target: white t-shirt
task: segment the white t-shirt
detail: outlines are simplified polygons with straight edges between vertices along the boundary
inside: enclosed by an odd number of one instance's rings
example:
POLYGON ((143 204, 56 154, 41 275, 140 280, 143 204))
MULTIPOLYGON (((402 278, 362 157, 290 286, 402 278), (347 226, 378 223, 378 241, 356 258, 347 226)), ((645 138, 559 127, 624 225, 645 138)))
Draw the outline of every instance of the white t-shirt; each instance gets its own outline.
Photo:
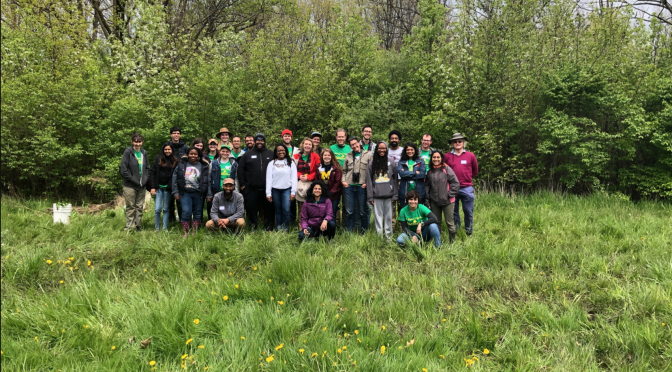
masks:
POLYGON ((394 165, 396 166, 400 160, 403 150, 403 148, 404 147, 400 146, 395 150, 388 148, 388 158, 390 161, 394 161, 394 165))

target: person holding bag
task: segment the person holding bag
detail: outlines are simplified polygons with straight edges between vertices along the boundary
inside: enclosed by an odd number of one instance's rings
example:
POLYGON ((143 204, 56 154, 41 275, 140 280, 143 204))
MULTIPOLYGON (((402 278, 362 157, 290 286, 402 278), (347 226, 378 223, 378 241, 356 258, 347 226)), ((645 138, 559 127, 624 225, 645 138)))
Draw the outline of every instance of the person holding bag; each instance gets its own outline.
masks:
POLYGON ((388 150, 387 145, 383 140, 375 145, 373 159, 368 165, 367 182, 367 199, 374 209, 374 220, 376 229, 378 234, 383 235, 383 228, 385 237, 389 239, 392 236, 393 204, 398 198, 398 180, 396 168, 393 162, 388 159, 388 150))
POLYGON ((459 182, 451 167, 445 164, 443 154, 436 150, 431 153, 430 160, 430 169, 427 174, 425 182, 425 187, 426 195, 425 204, 437 218, 437 224, 440 228, 443 213, 449 232, 449 237, 451 245, 454 242, 456 233, 453 214, 454 209, 455 197, 459 189, 459 182))

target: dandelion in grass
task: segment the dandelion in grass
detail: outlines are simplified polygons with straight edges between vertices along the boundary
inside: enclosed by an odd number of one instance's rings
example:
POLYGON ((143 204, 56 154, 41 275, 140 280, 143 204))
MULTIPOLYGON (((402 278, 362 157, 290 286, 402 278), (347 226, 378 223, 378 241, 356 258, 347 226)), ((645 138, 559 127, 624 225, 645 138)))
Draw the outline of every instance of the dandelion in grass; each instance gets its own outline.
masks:
POLYGON ((91 266, 92 264, 93 263, 89 260, 87 260, 87 266, 91 266))
POLYGON ((156 362, 153 360, 149 362, 149 365, 153 367, 154 366, 156 365, 156 362))
POLYGON ((342 350, 346 351, 344 350, 347 350, 347 346, 343 346, 342 349, 342 350))
POLYGON ((270 356, 266 358, 266 362, 269 363, 273 361, 274 360, 274 356, 272 355, 270 355, 270 356))
POLYGON ((235 288, 238 289, 239 287, 239 285, 235 285, 235 288))
POLYGON ((448 320, 444 318, 443 320, 442 318, 442 322, 446 322, 448 320))
POLYGON ((271 282, 273 281, 270 279, 268 279, 269 284, 271 282))
POLYGON ((194 319, 194 324, 199 325, 200 324, 200 320, 198 319, 194 319))
POLYGON ((112 346, 111 349, 111 350, 115 351, 113 350, 116 350, 116 346, 112 346))
POLYGON ((183 360, 187 358, 188 356, 188 354, 184 354, 181 358, 183 360))
POLYGON ((478 361, 479 360, 477 356, 472 356, 472 358, 474 361, 478 361))
POLYGON ((318 355, 315 351, 312 355, 311 353, 311 357, 316 358, 318 355))
POLYGON ((305 350, 303 349, 299 349, 300 354, 303 355, 305 350))
POLYGON ((243 336, 241 336, 241 340, 245 340, 246 338, 243 336))
POLYGON ((444 360, 445 360, 445 356, 443 355, 439 355, 439 358, 443 359, 444 360))
POLYGON ((383 346, 382 345, 380 349, 381 353, 381 354, 385 354, 386 348, 384 345, 383 346))
POLYGON ((358 337, 357 339, 358 343, 361 343, 361 341, 358 337))
POLYGON ((384 329, 385 331, 386 327, 384 325, 381 327, 383 331, 384 329))
POLYGON ((46 260, 46 262, 49 266, 50 265, 53 263, 51 260, 46 260))
POLYGON ((228 299, 229 299, 227 295, 226 295, 222 297, 224 301, 228 301, 228 299))
POLYGON ((483 350, 483 354, 488 355, 490 352, 487 348, 483 350))
POLYGON ((186 345, 188 345, 194 340, 191 338, 186 341, 186 345))
POLYGON ((253 270, 256 271, 257 271, 257 267, 254 267, 253 270))
POLYGON ((39 341, 38 337, 36 337, 33 339, 37 342, 39 342, 39 341))
POLYGON ((340 348, 336 350, 338 351, 337 352, 339 355, 342 354, 342 349, 340 348))
POLYGON ((337 320, 339 317, 338 313, 335 317, 337 320))
POLYGON ((63 284, 64 284, 64 281, 62 280, 58 283, 63 284))
POLYGON ((429 371, 425 368, 422 368, 422 372, 427 372, 429 371))
POLYGON ((200 345, 199 344, 198 349, 204 349, 205 348, 204 345, 200 345))
POLYGON ((276 347, 275 350, 277 351, 283 348, 284 347, 284 343, 282 343, 276 347))
POLYGON ((284 305, 284 302, 282 301, 278 301, 279 306, 280 305, 284 305))
POLYGON ((323 327, 323 331, 326 331, 327 329, 327 327, 323 327))
POLYGON ((357 330, 354 331, 355 335, 359 335, 359 331, 357 330))

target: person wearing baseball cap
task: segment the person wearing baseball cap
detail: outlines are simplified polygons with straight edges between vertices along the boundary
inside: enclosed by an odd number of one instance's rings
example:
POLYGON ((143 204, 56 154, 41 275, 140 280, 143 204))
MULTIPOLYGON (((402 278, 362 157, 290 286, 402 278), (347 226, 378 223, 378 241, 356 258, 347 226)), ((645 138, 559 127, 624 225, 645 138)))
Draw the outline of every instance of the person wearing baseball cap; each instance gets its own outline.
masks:
POLYGON ((294 155, 300 151, 297 147, 292 147, 291 143, 293 136, 293 132, 289 129, 284 129, 281 134, 282 144, 286 146, 288 150, 288 156, 292 159, 294 159, 294 155))
POLYGON ((238 163, 237 172, 241 193, 244 197, 248 220, 249 224, 252 229, 256 229, 258 222, 258 215, 260 204, 263 209, 264 221, 264 228, 268 231, 274 230, 274 217, 275 213, 273 204, 267 200, 265 192, 266 186, 266 174, 268 165, 273 160, 274 152, 266 148, 266 140, 265 135, 261 133, 257 133, 254 137, 255 144, 253 148, 240 157, 238 163))
POLYGON ((207 221, 206 228, 211 231, 215 231, 231 233, 243 231, 245 224, 244 215, 245 211, 244 204, 244 199, 242 195, 234 190, 234 180, 231 178, 225 178, 222 182, 222 191, 215 194, 210 211, 211 220, 207 221))
POLYGON ((218 149, 218 142, 216 139, 212 138, 208 140, 208 150, 206 154, 208 157, 211 163, 219 156, 218 149))
POLYGON ((461 200, 462 203, 466 233, 469 237, 473 231, 473 212, 475 196, 473 186, 473 179, 479 172, 476 156, 472 153, 465 150, 467 138, 458 132, 453 134, 450 143, 454 149, 451 152, 444 155, 444 161, 454 172, 459 182, 459 189, 456 197, 454 208, 454 220, 455 228, 459 229, 460 225, 459 206, 461 200))

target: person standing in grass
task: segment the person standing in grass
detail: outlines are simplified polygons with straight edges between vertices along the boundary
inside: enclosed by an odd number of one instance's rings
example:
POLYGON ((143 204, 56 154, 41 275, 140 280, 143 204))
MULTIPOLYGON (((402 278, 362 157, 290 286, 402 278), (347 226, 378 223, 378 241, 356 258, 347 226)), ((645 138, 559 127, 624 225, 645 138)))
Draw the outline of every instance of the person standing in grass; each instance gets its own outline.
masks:
MULTIPOLYGON (((179 160, 185 155, 188 148, 185 143, 181 139, 181 129, 179 126, 175 126, 170 129, 170 141, 168 142, 171 146, 173 155, 179 160)), ((182 213, 181 207, 180 203, 175 201, 171 195, 169 218, 169 222, 173 222, 176 221, 175 213, 177 204, 177 218, 179 219, 182 213)))
POLYGON ((148 160, 146 151, 142 147, 144 140, 142 134, 136 133, 131 136, 132 146, 127 147, 124 151, 120 164, 119 169, 122 180, 123 193, 126 206, 126 231, 133 229, 137 231, 141 231, 141 221, 143 212, 145 196, 145 186, 149 177, 148 160))
POLYGON ((431 155, 431 162, 430 169, 427 173, 425 183, 426 194, 425 203, 437 218, 437 226, 441 226, 442 215, 444 216, 449 232, 450 243, 454 243, 456 232, 453 213, 455 197, 459 189, 459 182, 455 174, 451 168, 444 163, 444 157, 441 152, 434 150, 431 155))
POLYGON ((174 169, 177 165, 178 161, 177 157, 173 155, 173 151, 170 143, 165 143, 160 154, 156 156, 154 165, 150 171, 150 176, 152 188, 150 192, 155 198, 155 228, 158 232, 161 226, 162 218, 161 214, 163 211, 163 230, 166 232, 169 220, 170 204, 173 203, 173 197, 171 192, 172 188, 172 176, 174 169))
POLYGON ((430 169, 431 159, 432 153, 437 150, 431 147, 433 142, 433 138, 430 133, 426 133, 422 135, 420 153, 420 157, 425 163, 427 169, 430 169))
POLYGON ((231 151, 231 155, 234 159, 238 159, 244 152, 242 148, 241 147, 241 137, 239 136, 234 136, 231 140, 231 144, 232 146, 231 151))
POLYGON ((397 244, 403 248, 409 241, 415 244, 419 243, 421 238, 425 242, 433 240, 435 246, 440 248, 441 244, 440 232, 437 224, 438 220, 429 208, 419 203, 420 199, 419 193, 415 190, 411 190, 406 193, 406 206, 400 212, 398 220, 403 231, 397 239, 397 244))
POLYGON ((278 231, 288 231, 291 219, 290 208, 291 201, 295 200, 297 188, 297 169, 296 165, 287 155, 289 152, 285 144, 275 146, 273 160, 267 165, 265 187, 266 197, 269 203, 273 203, 275 214, 276 223, 278 231))
POLYGON ((450 142, 454 150, 444 155, 444 162, 452 168, 459 182, 460 186, 459 190, 457 194, 454 209, 454 222, 457 230, 460 226, 459 204, 462 203, 462 208, 464 213, 465 227, 466 234, 469 236, 473 233, 473 213, 475 196, 473 186, 473 177, 477 177, 479 170, 477 160, 475 155, 465 149, 467 142, 467 138, 460 133, 454 133, 450 142))
POLYGON ((240 183, 240 190, 245 199, 248 222, 252 229, 256 229, 259 218, 258 214, 260 205, 262 207, 264 219, 264 227, 266 231, 272 231, 274 227, 274 215, 275 213, 273 203, 267 200, 266 189, 266 183, 267 167, 273 160, 274 156, 274 152, 266 148, 266 137, 261 133, 255 134, 255 146, 239 158, 237 172, 240 183))
POLYGON ((343 190, 342 179, 342 170, 339 162, 335 160, 334 154, 328 147, 321 152, 321 164, 318 169, 319 177, 327 186, 329 193, 329 198, 332 204, 332 211, 334 215, 334 221, 336 221, 337 212, 339 209, 339 205, 343 190))
POLYGON ((336 227, 333 216, 332 204, 329 199, 329 192, 325 183, 319 180, 313 182, 308 190, 307 198, 301 209, 301 228, 299 234, 299 242, 313 238, 317 238, 322 236, 327 237, 330 241, 334 239, 336 227))
POLYGON ((346 142, 346 131, 343 129, 338 129, 336 132, 336 144, 329 147, 336 156, 336 159, 340 164, 342 168, 344 165, 345 159, 347 155, 351 152, 351 148, 346 142))
MULTIPOLYGON (((206 228, 211 231, 217 231, 230 233, 235 232, 240 232, 245 228, 244 211, 244 200, 242 195, 234 190, 235 186, 235 181, 231 178, 227 177, 222 180, 222 191, 218 192, 214 195, 210 212, 211 220, 206 222, 206 228)), ((228 149, 226 146, 220 149, 228 149)))
POLYGON ((370 221, 370 210, 367 206, 366 199, 367 197, 366 192, 368 173, 368 165, 372 159, 372 154, 367 151, 361 151, 361 146, 358 138, 353 136, 348 141, 352 150, 345 159, 343 168, 344 178, 343 178, 345 214, 345 227, 350 232, 355 224, 355 219, 359 220, 363 235, 367 231, 370 221))
POLYGON ((378 234, 383 235, 388 239, 392 237, 393 203, 398 199, 398 186, 397 171, 395 165, 388 159, 387 148, 387 144, 383 141, 376 144, 372 162, 368 165, 367 192, 367 196, 368 202, 374 207, 374 216, 375 226, 378 234))
POLYGON ((322 135, 318 132, 312 132, 310 137, 313 142, 314 148, 314 152, 321 156, 323 149, 320 145, 321 143, 322 135))
POLYGON ((192 147, 187 151, 187 156, 179 162, 173 174, 172 181, 172 191, 175 199, 181 203, 183 212, 181 218, 181 223, 184 230, 184 234, 183 238, 187 238, 189 231, 189 223, 193 217, 192 227, 194 235, 202 222, 204 198, 210 201, 212 197, 209 176, 209 165, 204 159, 198 148, 192 147))
POLYGON ((307 195, 307 191, 311 184, 316 178, 317 170, 320 166, 320 156, 313 152, 313 144, 312 140, 305 137, 300 146, 300 152, 295 154, 293 157, 296 164, 298 181, 296 194, 296 198, 298 205, 298 210, 300 211, 303 203, 306 199, 307 195))
POLYGON ((415 144, 408 142, 397 165, 397 171, 400 179, 399 194, 400 207, 402 208, 406 206, 405 197, 406 193, 413 190, 417 191, 419 193, 421 203, 424 199, 425 195, 425 188, 424 188, 426 172, 426 167, 424 161, 420 158, 418 150, 415 144))
POLYGON ((211 138, 208 142, 208 152, 207 156, 208 156, 210 162, 213 162, 218 156, 219 158, 218 144, 217 140, 211 138))
MULTIPOLYGON (((213 195, 221 191, 223 186, 223 181, 227 178, 231 178, 235 180, 237 171, 237 161, 231 156, 231 152, 229 148, 225 146, 220 148, 218 158, 214 159, 210 166, 211 170, 210 176, 212 193, 213 195)), ((213 203, 211 200, 207 205, 208 220, 212 219, 211 211, 213 203)))

